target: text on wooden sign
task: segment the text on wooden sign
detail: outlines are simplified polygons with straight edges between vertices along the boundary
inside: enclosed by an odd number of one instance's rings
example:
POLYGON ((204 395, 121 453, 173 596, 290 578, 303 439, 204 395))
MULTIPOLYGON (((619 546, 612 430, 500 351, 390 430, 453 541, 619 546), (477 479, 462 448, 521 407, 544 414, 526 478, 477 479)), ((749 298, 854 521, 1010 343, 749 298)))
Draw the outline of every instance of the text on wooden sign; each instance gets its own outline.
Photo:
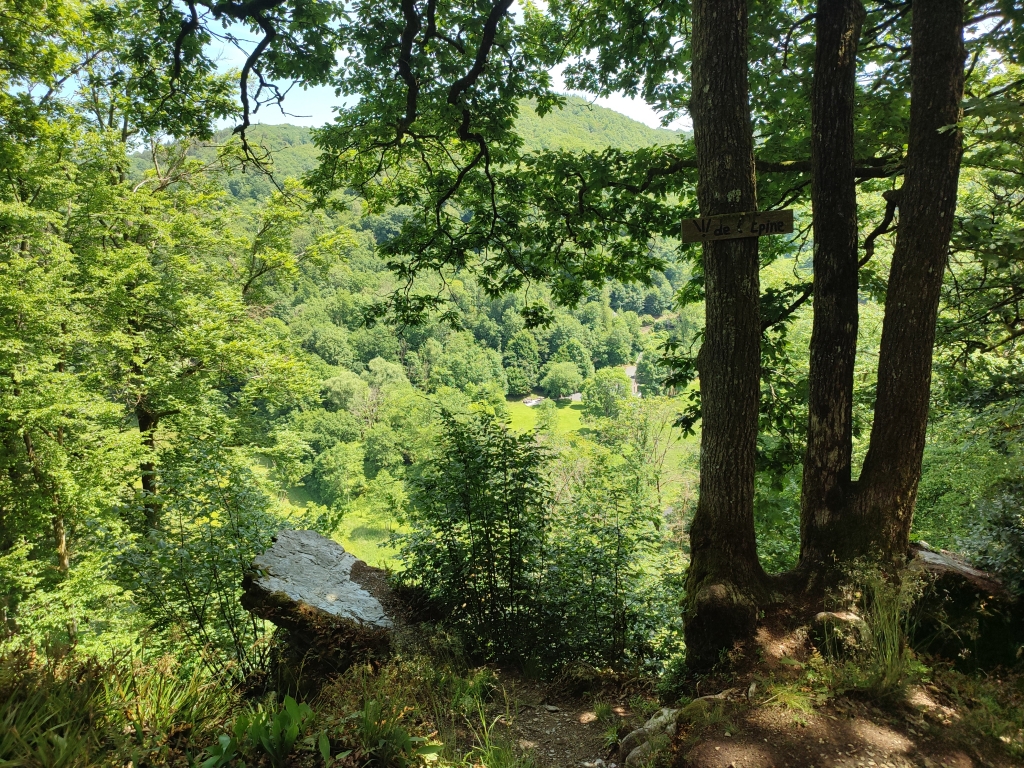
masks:
POLYGON ((694 242, 785 234, 792 233, 794 229, 793 209, 772 211, 737 213, 720 216, 686 219, 682 221, 681 234, 683 242, 694 242))

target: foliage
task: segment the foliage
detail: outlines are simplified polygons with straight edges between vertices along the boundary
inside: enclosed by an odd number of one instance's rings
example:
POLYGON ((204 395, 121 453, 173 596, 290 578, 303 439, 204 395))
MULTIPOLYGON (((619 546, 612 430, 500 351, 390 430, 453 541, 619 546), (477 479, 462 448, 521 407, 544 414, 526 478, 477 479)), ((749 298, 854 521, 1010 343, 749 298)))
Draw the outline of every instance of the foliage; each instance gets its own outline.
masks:
POLYGON ((603 368, 597 371, 594 376, 586 381, 583 388, 583 404, 585 414, 591 418, 614 418, 620 411, 622 402, 632 394, 632 383, 622 368, 603 368))
MULTIPOLYGON (((677 243, 679 215, 695 210, 692 137, 642 126, 580 99, 552 94, 549 70, 564 60, 569 84, 603 95, 621 88, 676 116, 688 101, 689 5, 558 2, 525 9, 514 22, 499 3, 492 24, 475 4, 443 3, 415 33, 398 4, 278 3, 261 19, 276 30, 242 98, 275 97, 264 76, 328 82, 352 98, 333 124, 313 133, 291 126, 251 126, 241 138, 214 125, 238 113, 230 74, 216 74, 210 22, 254 23, 250 4, 200 3, 198 12, 139 0, 107 5, 9 2, 0 21, 0 458, 0 642, 7 653, 33 648, 51 665, 4 689, 0 759, 58 765, 94 760, 101 737, 125 764, 163 760, 179 725, 201 741, 226 711, 226 683, 262 665, 268 633, 238 605, 239 577, 275 531, 288 525, 394 532, 409 517, 409 571, 444 605, 473 652, 553 665, 568 660, 678 670, 679 573, 685 563, 684 526, 691 505, 665 489, 680 464, 696 488, 695 450, 670 448, 667 411, 700 430, 696 353, 702 338, 703 271, 699 249, 677 243), (555 429, 554 403, 537 410, 543 448, 501 426, 505 392, 565 395, 579 389, 584 378, 585 432, 555 429), (179 659, 78 667, 75 659, 121 653, 141 640, 179 659), (621 367, 635 361, 643 400, 632 398, 621 367), (371 324, 385 314, 421 325, 371 324)), ((965 166, 938 332, 935 405, 914 533, 940 546, 956 546, 1021 589, 1021 240, 1019 10, 982 2, 978 16, 994 23, 970 31, 965 166)), ((768 571, 783 571, 797 561, 808 338, 811 240, 800 233, 762 243, 763 359, 756 520, 761 559, 768 571)), ((806 226, 809 87, 814 44, 800 3, 752 7, 750 37, 760 207, 794 206, 806 226)), ((907 15, 871 5, 858 87, 857 157, 893 173, 859 185, 858 215, 870 231, 905 164, 907 15)), ((885 692, 907 677, 901 601, 883 584, 863 588, 862 609, 881 630, 857 685, 885 692)), ((854 436, 868 427, 874 400, 873 362, 891 244, 884 236, 863 271, 854 436)), ((365 727, 394 727, 394 751, 413 757, 424 729, 379 691, 348 712, 383 702, 365 727)), ((458 716, 476 716, 481 693, 460 677, 431 677, 420 668, 419 678, 471 703, 458 716)), ((473 724, 483 762, 511 759, 485 719, 473 724)), ((261 728, 284 739, 287 708, 262 710, 261 728)), ((238 757, 227 734, 206 755, 216 765, 238 757)))
POLYGON ((462 418, 448 412, 441 412, 442 430, 437 457, 415 482, 410 520, 414 530, 401 539, 407 579, 420 585, 450 613, 452 623, 466 632, 481 653, 489 657, 521 659, 530 655, 534 625, 537 620, 536 601, 546 524, 546 500, 541 471, 543 455, 530 436, 516 436, 495 418, 481 412, 462 418))
POLYGON ((555 398, 567 397, 572 394, 579 391, 583 381, 576 363, 572 362, 553 363, 549 366, 546 373, 541 381, 541 387, 549 396, 555 398))
POLYGON ((400 537, 405 579, 421 587, 444 608, 447 624, 465 633, 472 650, 485 658, 504 658, 549 668, 573 660, 639 666, 666 655, 673 641, 680 571, 662 549, 654 457, 664 444, 652 439, 646 427, 623 426, 616 451, 574 443, 556 457, 543 452, 530 435, 516 436, 494 418, 481 413, 460 419, 445 413, 438 452, 417 482, 410 521, 414 531, 400 537), (552 465, 542 473, 542 461, 552 465))
POLYGON ((394 711, 394 704, 385 705, 375 699, 366 701, 362 710, 356 716, 356 725, 360 752, 372 761, 373 765, 383 768, 406 768, 424 763, 424 758, 437 754, 441 749, 440 745, 428 744, 426 738, 410 735, 405 728, 400 725, 401 714, 394 711))
POLYGON ((262 621, 245 611, 239 602, 243 576, 256 556, 268 547, 273 534, 292 523, 274 514, 271 502, 246 463, 213 442, 192 446, 169 458, 164 471, 165 492, 161 499, 162 527, 150 530, 120 557, 120 565, 141 609, 158 629, 171 632, 192 646, 193 652, 214 670, 233 669, 242 676, 263 665, 267 651, 268 630, 262 621))
POLYGON ((964 535, 959 543, 962 549, 976 565, 999 576, 1012 591, 1018 594, 1024 593, 1024 515, 1021 510, 1024 497, 1024 486, 1013 482, 992 490, 989 497, 977 503, 975 516, 966 523, 964 535))
POLYGON ((1014 673, 1001 672, 991 675, 966 675, 944 666, 931 671, 935 682, 947 691, 961 718, 948 723, 947 727, 959 730, 967 740, 989 739, 998 740, 1012 757, 1019 759, 1024 756, 1024 680, 1014 673))
POLYGON ((243 754, 252 755, 262 752, 269 757, 271 764, 275 768, 288 764, 287 760, 300 736, 304 734, 304 726, 314 713, 308 705, 298 703, 290 696, 286 696, 280 709, 268 708, 259 708, 252 713, 238 715, 233 728, 234 739, 243 754))
POLYGON ((5 726, 0 732, 0 760, 19 764, 63 766, 100 763, 106 753, 119 762, 159 763, 184 745, 179 740, 183 734, 200 742, 212 735, 230 706, 230 689, 220 679, 210 678, 197 669, 177 669, 173 658, 165 656, 149 663, 140 657, 117 658, 105 664, 75 661, 41 666, 25 653, 6 656, 0 666, 0 722, 5 726))
POLYGON ((854 689, 863 691, 878 700, 890 700, 904 692, 906 688, 925 669, 916 659, 909 645, 909 638, 912 632, 913 608, 923 589, 923 581, 920 576, 908 570, 896 575, 887 574, 869 565, 858 563, 847 572, 847 581, 834 596, 838 609, 851 611, 863 619, 867 638, 858 648, 830 649, 830 660, 819 660, 818 664, 831 680, 831 687, 838 690, 854 689))
MULTIPOLYGON (((551 362, 571 362, 576 365, 579 375, 586 379, 594 374, 594 366, 591 353, 580 339, 576 336, 570 336, 559 347, 551 358, 551 362)), ((578 333, 583 335, 582 327, 578 333)))

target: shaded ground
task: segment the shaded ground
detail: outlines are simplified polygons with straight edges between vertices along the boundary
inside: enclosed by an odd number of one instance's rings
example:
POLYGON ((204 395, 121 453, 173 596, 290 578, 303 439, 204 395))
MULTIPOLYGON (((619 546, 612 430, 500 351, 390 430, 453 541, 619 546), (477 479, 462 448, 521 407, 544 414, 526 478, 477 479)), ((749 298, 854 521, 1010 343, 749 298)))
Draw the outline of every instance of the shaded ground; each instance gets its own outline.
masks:
MULTIPOLYGON (((726 695, 696 716, 681 720, 674 741, 644 765, 678 768, 1024 768, 1024 677, 1017 673, 963 675, 937 665, 889 702, 874 702, 860 692, 839 694, 811 669, 816 663, 805 631, 788 632, 763 629, 757 640, 756 662, 736 672, 699 681, 693 696, 726 695)), ((515 709, 509 735, 522 751, 532 754, 539 768, 622 768, 616 740, 644 723, 659 705, 652 694, 613 684, 583 695, 558 695, 559 688, 503 680, 515 709)))
POLYGON ((682 730, 677 741, 674 765, 678 768, 860 768, 871 766, 882 768, 969 768, 980 766, 1012 767, 1024 764, 987 740, 980 739, 964 742, 964 734, 946 724, 959 717, 955 710, 939 703, 927 689, 919 687, 911 690, 911 702, 884 710, 856 700, 843 697, 811 711, 794 711, 781 706, 734 704, 726 708, 723 721, 708 727, 697 726, 682 730))
MULTIPOLYGON (((710 721, 681 726, 670 754, 663 754, 651 764, 689 768, 1020 768, 1024 764, 995 739, 978 736, 961 727, 964 714, 948 702, 937 686, 912 686, 906 701, 884 709, 853 697, 839 697, 806 710, 769 700, 748 702, 744 692, 736 691, 710 721)), ((609 746, 607 731, 618 729, 621 734, 643 723, 644 718, 622 701, 612 702, 614 723, 598 718, 593 699, 582 701, 549 699, 538 689, 517 689, 518 711, 509 733, 521 750, 533 755, 539 768, 611 768, 619 763, 614 744, 609 746)))
POLYGON ((565 709, 557 705, 532 705, 521 708, 513 727, 515 742, 519 748, 534 755, 539 766, 577 766, 607 757, 609 749, 604 740, 603 733, 608 727, 599 721, 592 709, 564 702, 565 709))

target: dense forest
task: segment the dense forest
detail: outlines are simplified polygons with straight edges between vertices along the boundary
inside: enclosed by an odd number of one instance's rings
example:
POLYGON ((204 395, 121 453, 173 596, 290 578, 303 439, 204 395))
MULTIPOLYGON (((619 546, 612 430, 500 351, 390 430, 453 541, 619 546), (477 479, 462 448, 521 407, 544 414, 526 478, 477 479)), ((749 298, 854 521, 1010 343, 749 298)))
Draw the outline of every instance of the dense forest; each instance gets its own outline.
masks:
POLYGON ((471 766, 812 765, 818 744, 853 742, 820 764, 854 765, 874 748, 894 765, 1019 765, 1024 756, 1024 512, 1024 260, 1023 12, 1011 2, 575 2, 511 8, 511 2, 342 3, 14 0, 0 16, 0 766, 203 765, 471 766), (327 664, 293 626, 261 618, 243 594, 261 556, 285 530, 314 531, 380 571, 403 616, 387 650, 327 664), (258 123, 294 83, 336 89, 337 120, 317 129, 258 123), (684 242, 682 221, 792 209, 792 233, 684 242), (654 129, 552 86, 556 66, 575 93, 636 96, 671 120, 689 115, 693 131, 654 129), (785 713, 763 735, 804 728, 774 752, 761 754, 762 712, 785 713), (213 49, 226 42, 245 49, 242 71, 220 70, 213 49), (863 728, 886 729, 909 747, 869 741, 863 728), (829 731, 838 716, 864 726, 856 737, 829 731))

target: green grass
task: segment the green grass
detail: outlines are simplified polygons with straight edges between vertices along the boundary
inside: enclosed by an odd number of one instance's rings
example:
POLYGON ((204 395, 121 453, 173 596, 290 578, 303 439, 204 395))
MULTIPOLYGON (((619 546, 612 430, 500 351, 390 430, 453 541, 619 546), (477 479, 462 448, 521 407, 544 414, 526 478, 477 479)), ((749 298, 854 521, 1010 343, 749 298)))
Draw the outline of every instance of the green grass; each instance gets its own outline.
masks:
POLYGON ((398 568, 397 551, 388 544, 392 532, 402 528, 376 516, 369 510, 355 509, 343 518, 334 536, 348 552, 372 566, 383 568, 398 568))
MULTIPOLYGON (((581 403, 565 400, 556 402, 558 410, 558 420, 557 425, 559 432, 579 432, 582 428, 582 419, 583 407, 581 403)), ((520 399, 506 401, 506 405, 510 416, 511 428, 517 432, 525 432, 536 428, 536 407, 525 406, 520 399)))

